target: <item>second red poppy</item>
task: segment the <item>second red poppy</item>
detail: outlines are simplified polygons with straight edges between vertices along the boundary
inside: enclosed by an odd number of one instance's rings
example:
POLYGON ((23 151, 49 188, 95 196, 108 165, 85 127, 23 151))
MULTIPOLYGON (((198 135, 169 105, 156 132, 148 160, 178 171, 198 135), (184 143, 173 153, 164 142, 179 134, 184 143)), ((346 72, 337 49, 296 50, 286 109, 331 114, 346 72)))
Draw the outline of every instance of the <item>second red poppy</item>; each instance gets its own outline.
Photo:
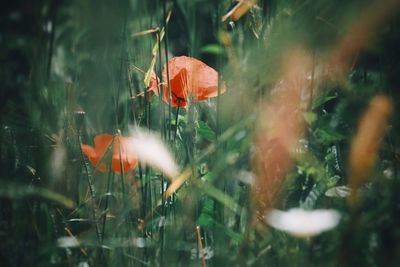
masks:
POLYGON ((124 173, 134 169, 137 165, 138 161, 136 153, 132 149, 133 137, 124 137, 119 135, 115 135, 114 137, 110 134, 102 134, 98 135, 94 138, 94 148, 90 146, 85 144, 81 144, 82 152, 87 156, 89 160, 95 168, 102 172, 106 172, 109 168, 109 166, 105 157, 106 152, 110 146, 112 150, 111 170, 117 173, 121 173, 121 165, 124 173))

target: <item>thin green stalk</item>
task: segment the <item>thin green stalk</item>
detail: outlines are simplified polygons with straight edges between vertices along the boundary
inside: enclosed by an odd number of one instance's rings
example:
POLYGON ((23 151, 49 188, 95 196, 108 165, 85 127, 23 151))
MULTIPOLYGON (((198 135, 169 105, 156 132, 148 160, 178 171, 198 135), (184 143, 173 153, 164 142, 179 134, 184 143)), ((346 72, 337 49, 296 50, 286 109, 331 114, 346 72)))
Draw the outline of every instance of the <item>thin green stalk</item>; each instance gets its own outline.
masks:
POLYGON ((164 220, 161 225, 159 231, 160 229, 160 266, 163 266, 164 257, 164 253, 165 235, 165 230, 164 223, 166 219, 165 204, 165 198, 163 192, 165 191, 164 186, 164 177, 162 174, 161 179, 161 187, 162 199, 161 216, 162 220, 164 220))
MULTIPOLYGON (((126 14, 124 11, 122 37, 122 41, 120 53, 120 67, 119 72, 121 76, 119 80, 116 99, 115 120, 116 126, 118 130, 117 135, 119 148, 119 155, 120 177, 121 189, 123 201, 123 213, 125 213, 127 209, 127 196, 125 186, 125 178, 122 160, 121 147, 121 133, 119 129, 119 126, 117 113, 119 109, 118 105, 119 103, 119 97, 122 85, 121 81, 125 78, 123 65, 126 49, 126 43, 125 45, 126 37, 126 29, 127 19, 126 14)), ((131 233, 130 224, 131 220, 129 216, 129 210, 127 216, 124 215, 124 218, 126 226, 126 234, 130 239, 131 233)), ((132 266, 132 259, 129 258, 128 262, 128 266, 132 266)), ((132 248, 130 245, 128 248, 128 253, 132 254, 132 248)))
MULTIPOLYGON (((108 174, 107 183, 106 197, 104 211, 102 226, 102 231, 101 235, 103 242, 104 240, 104 238, 106 226, 106 222, 108 210, 109 199, 111 184, 114 179, 115 175, 113 171, 112 173, 111 169, 108 174)), ((111 157, 111 162, 110 167, 112 163, 112 159, 111 157)))
POLYGON ((168 140, 171 140, 171 117, 172 112, 171 103, 171 95, 170 80, 169 71, 168 60, 169 62, 168 55, 168 30, 166 18, 166 4, 167 0, 164 0, 163 5, 163 21, 165 33, 164 41, 165 53, 165 57, 167 78, 168 98, 168 119, 169 121, 168 140))
MULTIPOLYGON (((160 108, 162 113, 162 117, 160 119, 160 126, 163 138, 166 139, 165 119, 165 107, 163 99, 164 95, 163 88, 163 86, 159 85, 157 80, 156 82, 159 89, 159 98, 160 108)), ((158 49, 159 58, 158 63, 158 75, 160 78, 161 85, 163 81, 164 83, 162 76, 162 65, 161 61, 162 57, 161 48, 161 38, 159 30, 157 33, 158 49)))
MULTIPOLYGON (((147 209, 147 202, 148 194, 149 182, 144 180, 148 178, 148 168, 146 165, 145 170, 145 174, 143 174, 143 171, 142 166, 139 161, 138 165, 140 181, 141 181, 141 218, 145 218, 147 209)), ((148 260, 148 254, 147 247, 145 247, 143 253, 143 262, 147 262, 148 260)), ((146 238, 146 231, 143 231, 143 238, 146 238)))
MULTIPOLYGON (((218 73, 218 88, 216 106, 216 141, 215 139, 216 145, 215 162, 220 162, 221 156, 221 141, 220 137, 221 131, 221 93, 222 81, 221 76, 219 71, 218 73)), ((224 205, 220 204, 219 202, 215 202, 214 208, 214 212, 216 220, 223 224, 225 219, 224 218, 224 205)), ((216 2, 216 14, 217 18, 216 28, 216 32, 219 32, 221 26, 219 21, 219 6, 216 2)), ((226 194, 226 183, 225 179, 222 179, 222 185, 220 181, 217 185, 217 189, 218 188, 222 187, 222 191, 226 194)), ((218 243, 218 239, 220 234, 217 230, 213 232, 214 236, 215 243, 218 243)), ((221 60, 219 56, 217 56, 217 70, 220 66, 220 62, 221 60)), ((219 247, 215 246, 214 250, 218 251, 219 247)))
MULTIPOLYGON (((165 52, 166 71, 168 94, 168 115, 169 127, 168 131, 167 140, 170 141, 171 139, 171 134, 172 126, 171 121, 172 115, 171 117, 172 112, 171 103, 171 93, 170 82, 168 58, 168 34, 167 19, 166 8, 167 0, 163 0, 163 24, 165 32, 164 42, 165 52)), ((160 234, 160 241, 161 245, 160 254, 160 266, 164 266, 164 242, 165 244, 164 235, 164 225, 161 225, 160 234)), ((163 196, 162 199, 162 215, 165 220, 166 215, 164 205, 165 207, 165 199, 163 196)), ((162 196, 164 195, 164 177, 162 174, 161 181, 161 192, 162 196)))
MULTIPOLYGON (((146 214, 147 204, 147 200, 149 199, 149 195, 148 192, 151 191, 151 180, 149 179, 150 175, 150 170, 148 166, 145 166, 145 179, 142 178, 141 180, 144 184, 143 195, 143 204, 142 204, 144 212, 143 214, 146 214)), ((146 125, 149 131, 150 131, 151 127, 151 122, 150 117, 151 113, 151 100, 149 100, 149 95, 148 90, 146 90, 145 95, 145 99, 146 121, 146 125)), ((144 255, 145 259, 144 260, 146 261, 148 256, 144 255)), ((150 201, 149 205, 151 206, 152 202, 150 201)), ((150 196, 151 198, 151 193, 150 196)), ((146 250, 145 253, 146 255, 146 250)))
MULTIPOLYGON (((123 212, 124 214, 127 210, 127 203, 128 201, 125 186, 125 178, 122 160, 121 145, 121 141, 120 139, 118 140, 119 150, 119 157, 120 175, 121 189, 123 201, 123 212)), ((132 232, 130 228, 130 222, 131 220, 129 211, 128 209, 128 213, 124 218, 126 225, 126 234, 129 238, 130 239, 131 238, 131 234, 132 232)), ((128 252, 132 255, 131 251, 132 247, 130 246, 128 248, 128 252)), ((133 265, 132 264, 132 259, 129 259, 129 266, 133 265)), ((119 138, 120 137, 120 133, 117 133, 119 138)))
POLYGON ((145 188, 144 184, 145 184, 143 179, 144 179, 143 175, 143 171, 141 163, 139 161, 138 165, 139 175, 139 179, 141 183, 141 203, 142 201, 141 210, 141 217, 144 217, 146 213, 146 207, 145 192, 145 188))
POLYGON ((176 139, 178 128, 178 118, 180 107, 180 101, 181 101, 178 97, 178 106, 176 110, 175 121, 175 127, 174 138, 173 142, 175 145, 176 139))
MULTIPOLYGON (((107 182, 106 199, 106 201, 104 211, 103 210, 104 215, 102 225, 102 231, 101 236, 103 242, 104 240, 105 230, 106 226, 107 212, 109 199, 109 195, 111 186, 111 181, 114 180, 114 172, 112 172, 111 167, 108 174, 107 182)), ((114 144, 114 134, 110 145, 113 144, 114 144)), ((112 166, 112 158, 111 156, 110 162, 110 166, 112 166)), ((108 146, 107 151, 108 149, 111 146, 108 146)))
MULTIPOLYGON (((134 125, 136 126, 137 125, 137 121, 135 112, 134 101, 134 97, 132 85, 130 80, 130 77, 128 77, 129 79, 127 79, 127 86, 129 93, 130 97, 131 111, 130 109, 134 125)), ((128 63, 127 69, 129 69, 129 65, 128 63)))
MULTIPOLYGON (((78 138, 80 151, 81 159, 83 163, 90 194, 91 201, 89 202, 92 207, 93 224, 94 223, 97 241, 100 247, 101 245, 101 235, 99 227, 97 221, 97 210, 96 205, 94 201, 96 198, 96 192, 92 181, 90 172, 89 172, 86 160, 82 150, 81 144, 82 144, 81 136, 81 132, 79 129, 78 134, 78 138)), ((102 257, 104 257, 104 254, 102 248, 100 252, 102 257)))
POLYGON ((149 91, 147 87, 146 90, 145 94, 146 112, 146 126, 150 132, 151 126, 151 99, 149 99, 150 97, 150 92, 147 91, 149 91))

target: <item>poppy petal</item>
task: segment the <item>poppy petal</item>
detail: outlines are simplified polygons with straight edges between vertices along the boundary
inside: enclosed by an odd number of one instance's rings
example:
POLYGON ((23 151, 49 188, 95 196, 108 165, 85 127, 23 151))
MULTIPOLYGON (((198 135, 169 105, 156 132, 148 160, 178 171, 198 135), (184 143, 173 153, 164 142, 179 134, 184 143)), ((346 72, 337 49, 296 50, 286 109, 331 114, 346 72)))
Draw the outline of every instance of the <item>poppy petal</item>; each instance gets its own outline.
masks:
POLYGON ((120 157, 116 155, 114 157, 113 155, 112 164, 112 170, 119 174, 121 171, 121 165, 122 163, 123 172, 126 173, 131 170, 135 169, 137 165, 138 161, 136 157, 129 156, 125 154, 126 155, 123 155, 121 154, 122 161, 120 161, 120 157))
MULTIPOLYGON (((195 101, 199 101, 206 100, 212 97, 216 97, 218 94, 218 72, 201 61, 187 56, 181 56, 179 57, 175 57, 168 61, 168 66, 171 95, 171 106, 176 107, 187 107, 187 103, 189 99, 189 94, 191 94, 195 101)), ((164 91, 164 101, 168 104, 168 85, 165 83, 163 87, 164 91)), ((166 66, 165 64, 162 75, 164 81, 167 80, 166 66)), ((224 83, 221 88, 221 93, 225 93, 226 89, 224 83)))
POLYGON ((100 172, 106 172, 108 168, 106 162, 103 162, 103 158, 109 146, 112 145, 112 158, 111 169, 119 174, 121 170, 120 166, 120 162, 122 162, 124 173, 134 169, 137 165, 137 158, 136 154, 132 149, 131 143, 133 139, 130 137, 126 138, 118 135, 114 137, 114 143, 113 140, 113 136, 110 134, 103 134, 95 137, 94 142, 95 147, 94 148, 88 145, 83 144, 81 145, 83 153, 87 156, 92 165, 96 167, 100 172), (122 161, 119 159, 122 158, 122 161))
MULTIPOLYGON (((187 79, 188 75, 188 71, 186 69, 181 69, 172 79, 170 78, 171 101, 171 105, 178 108, 178 104, 181 107, 186 107, 187 105, 187 99, 189 99, 188 93, 188 89, 189 87, 187 79)), ((166 85, 164 88, 164 100, 167 104, 168 102, 168 88, 166 85)))
POLYGON ((112 165, 112 170, 118 173, 122 172, 121 171, 121 162, 124 173, 134 169, 137 165, 137 156, 135 152, 133 151, 132 146, 133 138, 118 136, 116 136, 114 140, 113 152, 112 165))
POLYGON ((88 158, 92 165, 96 167, 99 171, 104 172, 106 172, 107 169, 105 164, 104 163, 100 163, 99 165, 99 159, 101 158, 93 147, 89 146, 90 145, 81 144, 82 151, 88 158))
POLYGON ((96 152, 102 154, 98 156, 102 156, 107 148, 109 147, 112 141, 113 137, 111 134, 100 134, 102 135, 97 135, 94 139, 94 144, 96 152))
POLYGON ((96 165, 98 159, 97 158, 96 153, 94 148, 88 145, 82 144, 81 143, 81 148, 83 153, 86 155, 90 162, 94 165, 96 165))

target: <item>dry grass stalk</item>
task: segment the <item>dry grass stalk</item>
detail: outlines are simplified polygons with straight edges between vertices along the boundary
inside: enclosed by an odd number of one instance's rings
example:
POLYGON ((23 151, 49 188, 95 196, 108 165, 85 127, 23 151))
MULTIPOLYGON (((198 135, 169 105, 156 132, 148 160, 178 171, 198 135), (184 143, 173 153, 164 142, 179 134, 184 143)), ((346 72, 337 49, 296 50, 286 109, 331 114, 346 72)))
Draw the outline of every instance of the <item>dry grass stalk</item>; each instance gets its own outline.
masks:
POLYGON ((229 20, 236 21, 238 20, 245 14, 255 5, 256 1, 257 0, 239 0, 237 4, 228 12, 222 17, 222 22, 224 22, 229 19, 229 20))
POLYGON ((256 148, 254 165, 257 176, 253 194, 254 200, 253 202, 257 217, 260 218, 270 209, 274 207, 279 198, 282 183, 291 166, 292 160, 292 153, 297 145, 298 140, 303 134, 304 124, 303 119, 302 100, 301 96, 303 90, 309 90, 311 81, 307 78, 312 68, 312 61, 310 56, 300 49, 290 51, 284 62, 281 78, 271 93, 270 101, 265 102, 262 107, 262 111, 259 118, 259 128, 256 134, 256 148))
POLYGON ((201 239, 200 226, 196 226, 196 230, 197 236, 198 246, 199 254, 201 258, 202 267, 206 267, 207 266, 205 258, 204 253, 203 247, 201 239))
POLYGON ((379 147, 383 137, 388 118, 392 111, 392 104, 389 98, 384 96, 375 96, 371 101, 369 107, 361 119, 358 128, 357 132, 352 142, 350 154, 350 168, 349 172, 350 182, 352 190, 349 199, 350 204, 353 205, 357 203, 357 189, 366 182, 366 179, 369 173, 375 164, 379 147))

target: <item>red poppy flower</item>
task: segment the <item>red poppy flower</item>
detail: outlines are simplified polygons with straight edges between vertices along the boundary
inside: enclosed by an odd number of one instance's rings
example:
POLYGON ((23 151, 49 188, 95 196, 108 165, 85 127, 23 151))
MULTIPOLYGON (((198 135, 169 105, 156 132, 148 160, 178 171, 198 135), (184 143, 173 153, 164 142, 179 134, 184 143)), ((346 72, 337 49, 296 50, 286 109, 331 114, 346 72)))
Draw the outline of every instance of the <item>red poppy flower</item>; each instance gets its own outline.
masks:
MULTIPOLYGON (((171 95, 171 107, 187 107, 190 94, 195 101, 202 101, 218 95, 218 72, 201 61, 191 57, 183 56, 175 57, 168 61, 169 76, 171 95)), ((167 82, 164 82, 163 87, 163 100, 168 104, 168 86, 167 82)), ((158 94, 155 76, 150 83, 150 88, 157 96, 158 94)), ((162 73, 163 81, 167 81, 167 71, 165 64, 162 73)), ((221 88, 221 94, 226 91, 224 84, 221 88)))
POLYGON ((124 173, 134 169, 137 165, 138 161, 136 153, 132 149, 133 137, 123 137, 119 135, 114 136, 114 137, 110 134, 102 134, 98 135, 94 138, 94 148, 88 145, 82 144, 81 145, 82 150, 94 167, 95 166, 100 172, 106 172, 108 168, 107 163, 107 157, 104 156, 108 148, 108 147, 112 146, 112 160, 111 169, 117 173, 121 173, 121 164, 122 162, 123 171, 124 173))

